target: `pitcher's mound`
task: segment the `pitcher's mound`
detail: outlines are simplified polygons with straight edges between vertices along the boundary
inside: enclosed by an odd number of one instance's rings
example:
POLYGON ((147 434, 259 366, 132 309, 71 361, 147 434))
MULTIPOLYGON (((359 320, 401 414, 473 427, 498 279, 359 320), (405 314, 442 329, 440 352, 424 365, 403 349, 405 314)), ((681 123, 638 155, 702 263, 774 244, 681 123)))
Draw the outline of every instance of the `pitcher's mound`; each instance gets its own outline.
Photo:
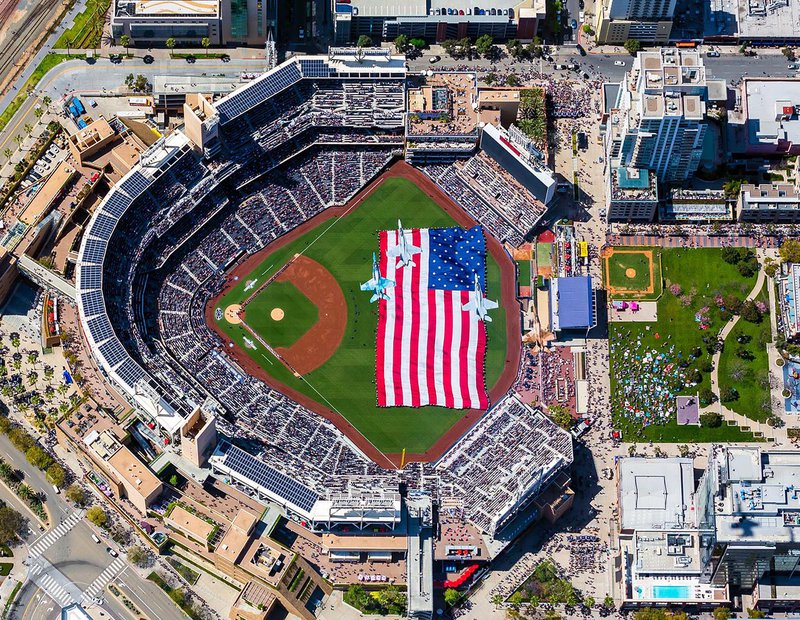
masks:
POLYGON ((241 308, 241 304, 232 304, 227 307, 224 312, 224 317, 227 322, 231 324, 239 324, 242 322, 239 313, 241 308))
POLYGON ((625 272, 626 277, 627 277, 631 279, 635 278, 637 274, 636 270, 632 268, 627 268, 625 272))
POLYGON ((280 308, 275 308, 271 310, 270 315, 271 319, 275 321, 280 321, 284 318, 285 314, 284 315, 284 310, 280 308))

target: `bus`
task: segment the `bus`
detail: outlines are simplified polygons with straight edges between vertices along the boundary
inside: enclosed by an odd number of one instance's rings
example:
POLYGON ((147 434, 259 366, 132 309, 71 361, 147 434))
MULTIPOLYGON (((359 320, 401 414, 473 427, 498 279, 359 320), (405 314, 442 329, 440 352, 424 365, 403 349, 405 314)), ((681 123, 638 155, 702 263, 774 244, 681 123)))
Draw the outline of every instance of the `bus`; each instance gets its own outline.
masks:
POLYGON ((677 41, 675 44, 676 47, 681 48, 686 48, 695 49, 697 46, 699 44, 695 41, 677 41))
POLYGON ((129 97, 128 100, 129 105, 134 106, 149 106, 149 101, 147 97, 129 97))

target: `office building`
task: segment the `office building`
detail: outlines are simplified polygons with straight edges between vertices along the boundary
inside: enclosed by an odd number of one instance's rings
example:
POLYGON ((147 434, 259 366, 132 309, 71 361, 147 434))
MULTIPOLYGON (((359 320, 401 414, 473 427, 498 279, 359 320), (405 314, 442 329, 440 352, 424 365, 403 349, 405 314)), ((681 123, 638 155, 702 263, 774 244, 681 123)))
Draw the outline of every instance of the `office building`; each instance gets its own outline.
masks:
POLYGON ((763 223, 774 223, 779 224, 800 222, 800 195, 795 185, 787 183, 768 183, 755 186, 751 184, 742 185, 738 202, 739 219, 744 222, 763 223))
POLYGON ((618 161, 613 161, 606 176, 607 182, 607 216, 609 222, 651 222, 658 206, 658 183, 655 175, 646 169, 629 168, 619 165, 618 161))
POLYGON ((596 25, 597 41, 602 44, 622 44, 628 39, 637 39, 642 42, 654 44, 666 44, 669 40, 675 10, 676 0, 603 0, 597 7, 597 20, 596 25))
POLYGON ((357 40, 359 36, 366 35, 374 41, 393 39, 400 34, 422 38, 430 43, 466 37, 475 38, 487 34, 499 40, 514 38, 529 40, 536 36, 539 26, 546 18, 546 0, 499 0, 489 3, 474 3, 461 0, 391 0, 378 3, 371 0, 332 0, 335 43, 341 45, 357 40))
POLYGON ((116 41, 123 35, 129 36, 134 45, 163 45, 168 38, 174 38, 178 46, 199 45, 203 38, 208 38, 213 46, 232 44, 249 45, 262 45, 266 42, 269 30, 276 30, 277 20, 276 0, 115 0, 112 8, 111 25, 112 36, 116 41))
POLYGON ((726 603, 729 599, 727 587, 713 585, 703 581, 703 570, 713 550, 713 537, 707 529, 698 512, 693 462, 690 458, 620 458, 617 462, 617 487, 619 514, 619 537, 620 555, 618 559, 625 575, 622 596, 624 605, 630 607, 670 604, 677 605, 706 607, 726 603))
POLYGON ((728 141, 729 149, 732 153, 748 155, 800 155, 800 79, 774 78, 745 78, 737 90, 733 109, 728 113, 728 141))
POLYGON ((645 168, 655 173, 661 182, 680 183, 687 181, 697 169, 702 159, 707 126, 706 115, 708 101, 725 100, 726 92, 724 82, 707 79, 701 56, 698 52, 666 48, 654 51, 640 52, 634 60, 631 70, 616 93, 616 101, 610 112, 606 141, 608 161, 618 160, 622 166, 637 168, 645 168))
POLYGON ((800 454, 795 450, 767 450, 757 447, 714 445, 706 473, 709 483, 705 485, 706 503, 714 515, 715 544, 710 561, 709 581, 713 584, 729 584, 744 594, 752 594, 762 584, 778 584, 777 580, 795 576, 800 566, 800 473, 800 454))
POLYGON ((800 297, 800 264, 794 263, 787 263, 782 266, 778 281, 779 291, 779 306, 781 317, 779 324, 783 336, 787 341, 797 343, 800 339, 800 297))

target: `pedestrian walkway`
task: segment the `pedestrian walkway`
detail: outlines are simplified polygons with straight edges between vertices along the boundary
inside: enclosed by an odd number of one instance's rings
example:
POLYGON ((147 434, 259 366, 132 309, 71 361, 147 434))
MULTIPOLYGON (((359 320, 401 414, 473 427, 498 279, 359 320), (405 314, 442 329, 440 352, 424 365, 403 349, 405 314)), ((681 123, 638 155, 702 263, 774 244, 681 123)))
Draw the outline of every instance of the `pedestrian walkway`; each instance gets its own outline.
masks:
POLYGON ((117 557, 89 586, 84 592, 81 599, 81 604, 86 605, 92 603, 94 598, 101 594, 108 583, 124 570, 126 566, 126 560, 122 557, 117 557))
POLYGON ((738 247, 746 247, 750 248, 761 247, 777 247, 778 240, 770 237, 759 239, 747 236, 738 236, 734 237, 726 236, 693 235, 689 236, 668 236, 637 234, 632 235, 610 234, 607 237, 607 244, 617 246, 623 245, 642 246, 652 246, 670 248, 684 248, 688 247, 705 248, 738 247))
POLYGON ((31 560, 37 559, 44 553, 58 540, 73 528, 83 517, 85 511, 79 511, 73 513, 53 529, 45 534, 29 547, 29 556, 31 560))
POLYGON ((73 604, 77 602, 77 597, 80 593, 76 586, 69 581, 64 575, 43 558, 39 558, 29 568, 28 578, 35 583, 37 587, 44 591, 56 604, 62 608, 73 604))

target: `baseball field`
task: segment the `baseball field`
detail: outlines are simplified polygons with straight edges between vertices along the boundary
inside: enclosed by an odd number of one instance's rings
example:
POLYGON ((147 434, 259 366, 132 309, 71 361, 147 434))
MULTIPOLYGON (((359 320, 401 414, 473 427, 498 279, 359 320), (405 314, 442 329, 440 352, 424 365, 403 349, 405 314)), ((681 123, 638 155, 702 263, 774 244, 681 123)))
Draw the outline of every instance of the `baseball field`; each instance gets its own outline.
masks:
MULTIPOLYGON (((377 305, 369 302, 371 293, 360 291, 360 284, 370 278, 372 254, 378 251, 378 230, 395 229, 399 217, 407 228, 445 227, 457 225, 451 214, 409 179, 389 176, 332 218, 328 217, 275 248, 256 255, 234 269, 225 290, 210 309, 218 315, 211 323, 236 346, 228 350, 247 371, 263 371, 265 381, 293 396, 298 394, 341 416, 383 454, 422 454, 428 450, 469 412, 438 407, 406 408, 380 408, 376 407, 375 356, 377 305)), ((486 386, 490 390, 499 381, 508 360, 516 357, 507 351, 507 314, 503 308, 492 312, 493 322, 487 324, 486 386)), ((501 268, 496 256, 487 253, 487 296, 499 300, 501 291, 501 268)))

